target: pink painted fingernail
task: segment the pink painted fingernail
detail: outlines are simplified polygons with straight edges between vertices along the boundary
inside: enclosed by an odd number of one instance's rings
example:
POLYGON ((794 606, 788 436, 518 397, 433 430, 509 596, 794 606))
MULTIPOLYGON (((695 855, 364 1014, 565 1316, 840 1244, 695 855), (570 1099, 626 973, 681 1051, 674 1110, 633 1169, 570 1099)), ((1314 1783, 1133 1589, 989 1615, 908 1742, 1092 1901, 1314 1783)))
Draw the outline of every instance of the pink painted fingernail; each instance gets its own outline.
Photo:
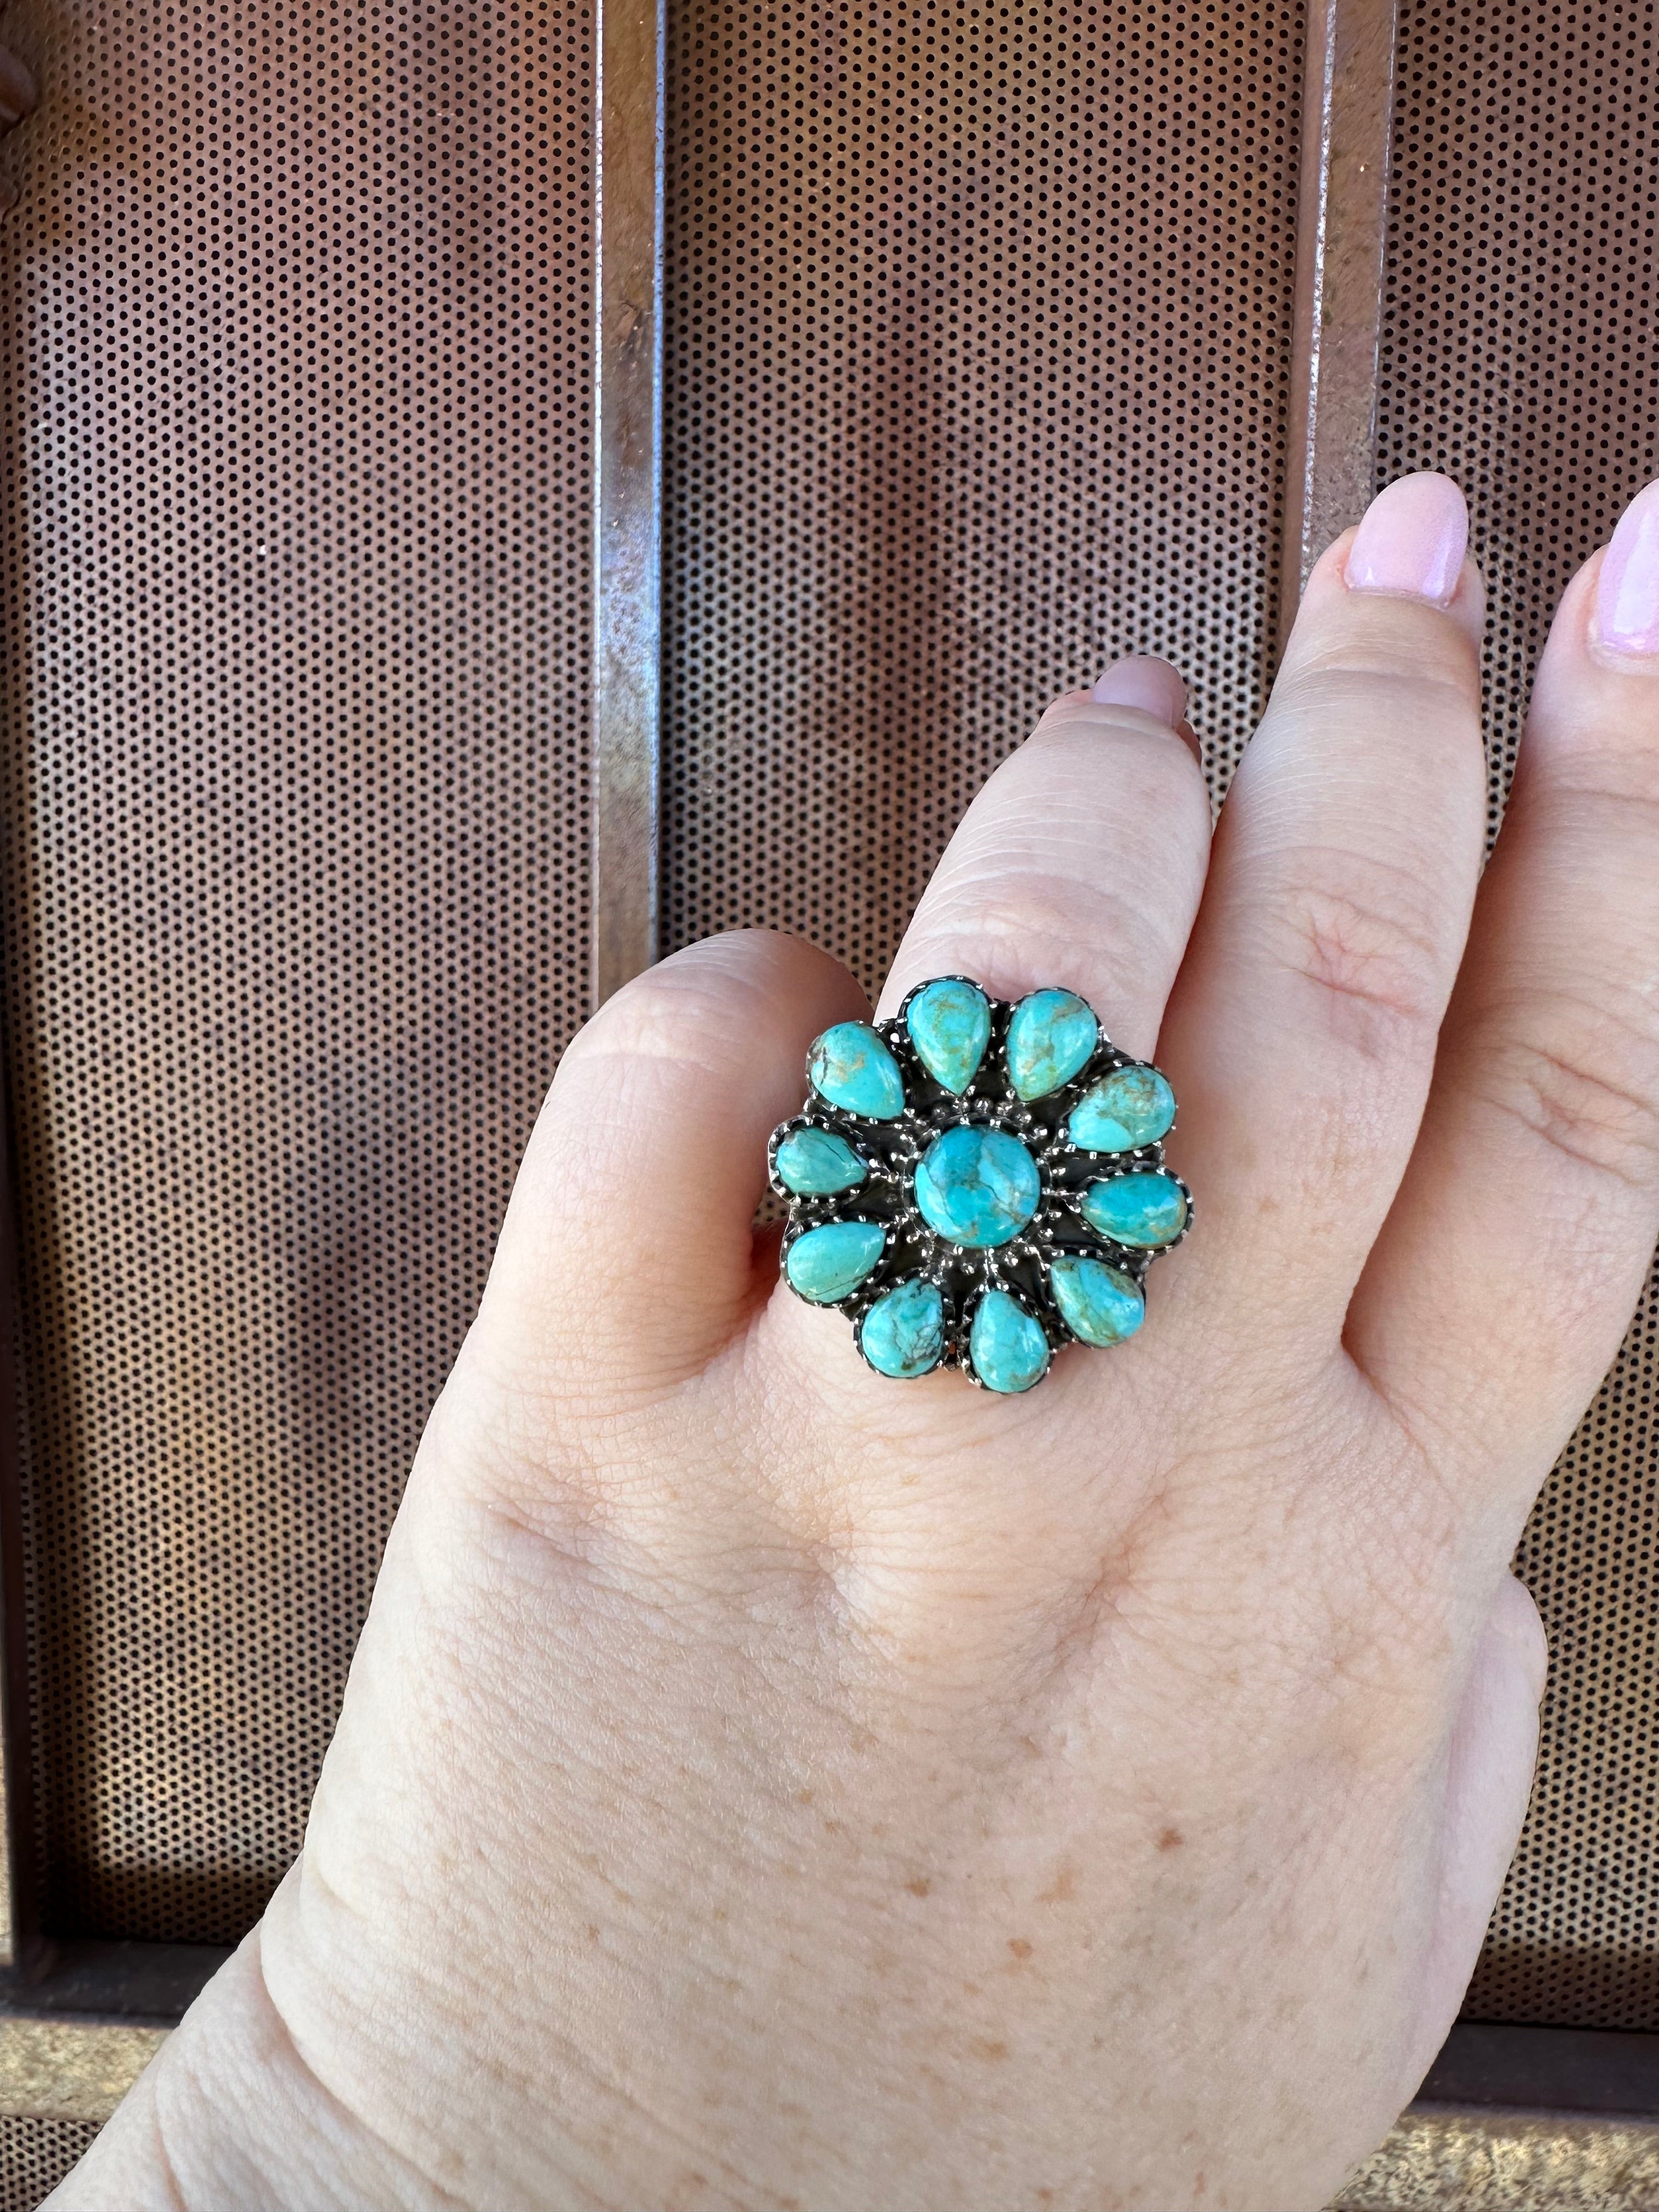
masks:
POLYGON ((1594 630, 1597 641, 1614 652, 1636 656, 1659 654, 1659 483, 1650 483, 1632 500, 1620 519, 1599 571, 1594 613, 1594 630))
POLYGON ((1167 661, 1153 656, 1129 656, 1113 664, 1093 685, 1090 696, 1097 703, 1124 705, 1144 710, 1174 726, 1179 723, 1186 712, 1187 686, 1176 670, 1167 661))
POLYGON ((1444 606, 1454 596, 1467 551, 1468 515, 1458 485, 1440 472, 1421 471, 1395 480, 1376 496, 1364 515, 1345 564, 1345 581, 1352 590, 1415 598, 1444 606))

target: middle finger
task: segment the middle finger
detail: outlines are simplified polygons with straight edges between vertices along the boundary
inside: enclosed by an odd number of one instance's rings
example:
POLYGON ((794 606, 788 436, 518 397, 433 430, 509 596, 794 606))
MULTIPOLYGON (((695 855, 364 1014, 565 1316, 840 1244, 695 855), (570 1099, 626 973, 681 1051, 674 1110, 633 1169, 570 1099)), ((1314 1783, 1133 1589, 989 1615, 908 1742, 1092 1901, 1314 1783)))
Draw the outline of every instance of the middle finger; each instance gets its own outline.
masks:
POLYGON ((1409 1160, 1430 1082, 1440 1024, 1462 951, 1480 864, 1486 795, 1477 676, 1484 588, 1465 555, 1467 522, 1462 495, 1447 477, 1426 473, 1401 479, 1376 497, 1358 528, 1331 546, 1313 570, 1267 712, 1222 810, 1205 897, 1158 1048, 1182 1103, 1182 1170, 1206 1196, 1205 1267, 1177 1279, 1235 1285, 1336 1339, 1348 1299, 1409 1160))

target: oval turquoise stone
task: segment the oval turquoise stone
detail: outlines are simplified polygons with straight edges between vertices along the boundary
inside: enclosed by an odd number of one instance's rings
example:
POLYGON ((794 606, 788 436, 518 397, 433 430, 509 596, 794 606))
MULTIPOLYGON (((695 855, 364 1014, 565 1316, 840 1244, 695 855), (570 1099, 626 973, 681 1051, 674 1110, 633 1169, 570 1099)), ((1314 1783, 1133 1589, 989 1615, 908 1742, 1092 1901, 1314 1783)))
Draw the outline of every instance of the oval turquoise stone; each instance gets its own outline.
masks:
POLYGON ((865 1316, 860 1333, 860 1346, 866 1360, 883 1375, 899 1379, 915 1378, 937 1365, 944 1350, 944 1302, 937 1285, 919 1279, 902 1283, 878 1300, 865 1316))
POLYGON ((1123 1272, 1084 1255, 1059 1255, 1051 1264, 1050 1280, 1061 1316, 1072 1334, 1087 1344, 1103 1346, 1121 1343, 1137 1332, 1144 1318, 1144 1297, 1139 1286, 1123 1272))
POLYGON ((1028 1389, 1039 1380, 1047 1368, 1049 1354, 1046 1336, 1039 1323, 1006 1293, 995 1289, 987 1291, 977 1306, 969 1333, 969 1356, 975 1373, 990 1390, 1012 1395, 1028 1389))
POLYGON ((902 1077, 893 1054, 878 1034, 866 1024, 848 1021, 833 1026, 813 1042, 806 1070, 811 1087, 830 1103, 854 1113, 882 1121, 897 1118, 904 1108, 902 1077))
POLYGON ((906 1012, 907 1031, 924 1066, 941 1085, 958 1097, 965 1091, 977 1072, 989 1041, 991 1024, 989 1005, 983 993, 972 984, 957 979, 940 979, 927 985, 910 1001, 906 1012))
POLYGON ((860 1283, 878 1262, 885 1243, 885 1231, 877 1224, 857 1221, 829 1223, 805 1232, 791 1244, 785 1262, 789 1284, 804 1297, 815 1303, 831 1304, 845 1297, 860 1283))
POLYGON ((1170 1084, 1158 1070, 1146 1064, 1121 1066, 1091 1086, 1068 1118, 1067 1129, 1073 1143, 1087 1151, 1111 1152, 1132 1150, 1155 1143, 1166 1134, 1175 1121, 1176 1101, 1170 1084))
POLYGON ((856 1187, 866 1180, 868 1167, 845 1139, 833 1133, 806 1126, 793 1130, 778 1146, 775 1155, 776 1175, 789 1190, 801 1195, 834 1194, 856 1187))
POLYGON ((1081 1202, 1083 1214, 1094 1228, 1121 1244, 1136 1249, 1150 1249, 1172 1242, 1186 1225, 1187 1203, 1181 1188, 1172 1176, 1156 1172, 1129 1174, 1090 1185, 1081 1202))
POLYGON ((1039 991, 1020 1001, 1011 1018, 1006 1047, 1008 1071, 1017 1093, 1027 1102, 1042 1097, 1071 1080, 1084 1066, 1095 1049, 1099 1030, 1092 1010, 1074 993, 1058 988, 1039 991))
POLYGON ((1015 1138, 992 1128, 959 1125, 944 1133, 929 1148, 915 1170, 914 1185, 919 1207, 929 1227, 957 1246, 979 1249, 1006 1243, 1030 1223, 1042 1196, 1039 1173, 1029 1150, 1015 1138))

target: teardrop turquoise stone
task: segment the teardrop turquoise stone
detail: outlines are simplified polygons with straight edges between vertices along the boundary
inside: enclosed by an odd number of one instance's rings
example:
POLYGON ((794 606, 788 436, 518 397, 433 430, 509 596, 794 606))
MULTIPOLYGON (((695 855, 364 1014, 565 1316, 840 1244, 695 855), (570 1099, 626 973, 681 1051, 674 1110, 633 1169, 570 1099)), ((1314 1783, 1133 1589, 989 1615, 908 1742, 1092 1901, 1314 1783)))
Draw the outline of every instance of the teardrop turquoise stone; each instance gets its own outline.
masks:
POLYGON ((1136 1249, 1150 1249, 1171 1243, 1186 1225, 1187 1205, 1182 1188, 1173 1177, 1162 1173, 1133 1173, 1090 1185, 1081 1201, 1084 1216, 1096 1230, 1121 1244, 1136 1249))
POLYGON ((988 1389, 1002 1394, 1016 1394, 1030 1389, 1042 1376, 1048 1362, 1048 1345, 1040 1324, 1006 1292, 994 1289, 984 1293, 976 1308, 969 1333, 969 1355, 975 1371, 988 1389))
POLYGON ((828 1223, 803 1233, 790 1245, 785 1263, 789 1284, 805 1298, 818 1304, 832 1304, 848 1295, 874 1267, 885 1244, 885 1231, 877 1224, 857 1221, 828 1223))
POLYGON ((1044 1097, 1072 1079, 1084 1066, 1095 1049, 1099 1030, 1093 1012, 1079 997, 1067 990, 1051 988, 1032 994, 1019 1003, 1011 1018, 1006 1048, 1008 1071, 1017 1093, 1027 1102, 1044 1097))
POLYGON ((896 1118, 903 1110, 904 1095, 901 1073, 895 1057, 878 1034, 866 1024, 846 1022, 834 1025, 817 1039, 811 1048, 806 1073, 812 1087, 830 1103, 869 1118, 885 1121, 896 1118))
POLYGON ((1073 1142, 1084 1150, 1100 1152, 1131 1151, 1157 1142, 1167 1133, 1175 1119, 1176 1103, 1172 1089, 1160 1071, 1148 1065, 1132 1065, 1117 1069, 1091 1086, 1068 1118, 1067 1129, 1073 1142))
POLYGON ((865 1358, 881 1375, 901 1379, 915 1378, 935 1367, 942 1355, 944 1338, 943 1300, 938 1286, 920 1279, 902 1283, 878 1300, 865 1316, 860 1332, 860 1346, 865 1358))
POLYGON ((971 1083, 981 1062, 991 1034, 990 1006, 984 994, 975 985, 957 979, 940 979, 928 984, 912 999, 906 1011, 906 1027, 918 1055, 934 1079, 954 1095, 960 1096, 971 1083))
POLYGON ((1103 1346, 1121 1343, 1137 1332, 1144 1318, 1144 1299, 1140 1289, 1128 1275, 1098 1261, 1081 1255, 1059 1255, 1051 1263, 1050 1278, 1057 1305, 1071 1333, 1087 1344, 1103 1346))
POLYGON ((866 1179, 868 1170, 865 1163, 845 1139, 832 1133, 810 1127, 796 1128, 779 1144, 775 1155, 776 1175, 789 1190, 802 1195, 830 1195, 855 1188, 866 1179))
POLYGON ((957 1246, 979 1249, 1006 1243, 1026 1227, 1035 1214, 1042 1195, 1039 1172, 1029 1150, 1017 1139, 994 1128, 962 1125, 945 1131, 933 1144, 913 1172, 918 1209, 934 1232, 957 1246))

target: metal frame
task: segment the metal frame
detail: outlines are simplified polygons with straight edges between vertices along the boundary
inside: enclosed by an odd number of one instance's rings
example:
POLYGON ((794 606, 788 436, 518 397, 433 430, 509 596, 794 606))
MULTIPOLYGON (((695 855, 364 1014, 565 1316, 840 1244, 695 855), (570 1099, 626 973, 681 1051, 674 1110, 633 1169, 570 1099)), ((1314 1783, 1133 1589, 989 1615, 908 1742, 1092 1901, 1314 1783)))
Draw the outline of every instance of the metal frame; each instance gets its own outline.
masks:
POLYGON ((1362 514, 1374 491, 1377 374, 1397 27, 1396 0, 1309 0, 1292 348, 1290 447, 1280 566, 1279 645, 1281 652, 1309 574, 1322 550, 1362 514))
POLYGON ((659 719, 665 0, 597 0, 599 63, 595 108, 595 339, 593 536, 592 990, 596 1006, 657 957, 659 830, 659 719))

